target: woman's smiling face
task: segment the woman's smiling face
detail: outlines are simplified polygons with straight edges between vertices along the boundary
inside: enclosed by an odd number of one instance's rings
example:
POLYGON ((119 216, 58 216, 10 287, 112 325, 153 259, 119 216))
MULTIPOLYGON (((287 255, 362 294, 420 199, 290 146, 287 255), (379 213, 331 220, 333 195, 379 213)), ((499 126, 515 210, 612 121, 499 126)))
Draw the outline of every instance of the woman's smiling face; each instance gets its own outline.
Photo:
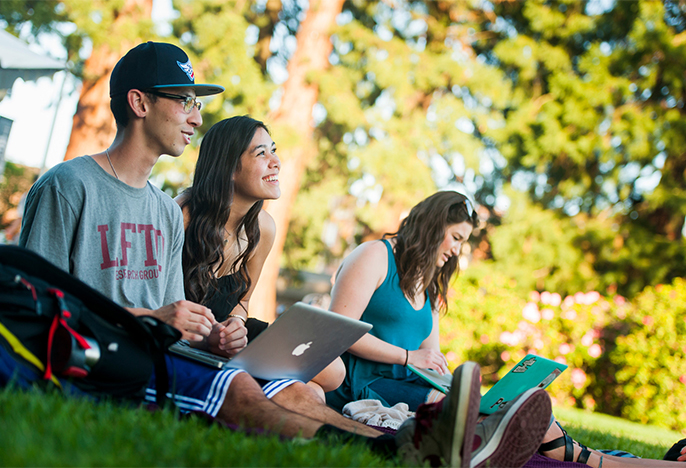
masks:
POLYGON ((270 199, 277 199, 281 195, 279 184, 280 161, 276 153, 276 146, 266 129, 260 127, 256 131, 247 150, 241 155, 240 168, 234 175, 235 191, 235 196, 248 200, 255 201, 270 199))

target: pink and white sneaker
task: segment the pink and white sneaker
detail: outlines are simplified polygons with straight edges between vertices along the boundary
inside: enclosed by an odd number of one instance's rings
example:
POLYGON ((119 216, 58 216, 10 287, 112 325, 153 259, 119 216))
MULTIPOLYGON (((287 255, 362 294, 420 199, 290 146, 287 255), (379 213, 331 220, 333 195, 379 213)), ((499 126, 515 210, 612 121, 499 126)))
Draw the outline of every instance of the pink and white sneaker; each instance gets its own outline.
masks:
POLYGON ((475 429, 477 423, 480 400, 480 366, 473 362, 466 362, 454 371, 450 393, 442 400, 436 403, 420 405, 415 418, 409 419, 402 424, 395 436, 399 454, 407 464, 422 465, 427 461, 432 466, 445 466, 469 468, 475 429))

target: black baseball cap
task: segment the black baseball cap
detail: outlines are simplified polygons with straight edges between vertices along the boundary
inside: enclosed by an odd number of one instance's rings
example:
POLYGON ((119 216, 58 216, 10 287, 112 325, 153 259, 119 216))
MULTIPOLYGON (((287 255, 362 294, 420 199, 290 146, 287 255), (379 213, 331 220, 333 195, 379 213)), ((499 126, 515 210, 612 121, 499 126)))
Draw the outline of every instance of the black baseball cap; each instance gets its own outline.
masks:
POLYGON ((206 84, 195 84, 194 73, 190 60, 185 52, 180 48, 172 44, 153 42, 149 41, 141 44, 132 49, 118 61, 112 72, 110 80, 110 97, 126 94, 130 89, 137 89, 143 91, 150 89, 159 89, 177 87, 185 87, 194 89, 197 96, 204 96, 218 94, 224 91, 223 86, 206 84))

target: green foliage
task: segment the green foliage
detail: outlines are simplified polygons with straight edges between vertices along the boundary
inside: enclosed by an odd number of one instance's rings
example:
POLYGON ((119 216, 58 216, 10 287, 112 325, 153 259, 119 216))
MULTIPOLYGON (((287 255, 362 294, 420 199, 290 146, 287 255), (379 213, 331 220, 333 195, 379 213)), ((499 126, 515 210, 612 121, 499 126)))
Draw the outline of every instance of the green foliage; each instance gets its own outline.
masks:
POLYGON ((616 379, 618 390, 614 396, 618 400, 623 401, 621 415, 635 421, 646 422, 655 422, 665 427, 685 428, 682 409, 686 406, 686 320, 686 280, 679 278, 670 285, 660 285, 648 288, 635 298, 635 307, 626 319, 632 333, 618 337, 616 348, 609 357, 616 370, 616 379))
POLYGON ((686 402, 686 346, 683 339, 686 329, 686 281, 677 278, 672 286, 646 288, 632 305, 619 295, 609 300, 595 291, 564 296, 546 291, 531 293, 527 301, 523 298, 516 281, 492 272, 485 276, 473 273, 456 281, 450 294, 449 312, 441 321, 441 343, 451 365, 455 366, 467 359, 482 364, 485 386, 493 383, 529 352, 565 363, 570 367, 547 389, 557 404, 584 408, 624 417, 634 421, 682 430, 686 427, 681 410, 686 402))
POLYGON ((686 61, 686 49, 683 39, 686 23, 682 3, 653 1, 617 2, 596 13, 597 2, 537 1, 495 3, 494 14, 481 27, 495 32, 478 39, 473 47, 506 75, 512 98, 503 106, 505 125, 485 135, 493 139, 508 163, 503 169, 503 178, 528 194, 530 199, 547 210, 556 211, 566 216, 583 213, 604 219, 581 233, 576 247, 600 277, 589 281, 584 289, 613 286, 623 295, 634 295, 647 286, 682 276, 685 251, 681 233, 686 212, 684 201, 684 122, 683 65, 686 61))
POLYGON ((325 238, 325 234, 336 226, 335 220, 328 218, 331 203, 336 203, 337 199, 334 195, 345 190, 345 179, 332 173, 325 181, 310 184, 308 189, 298 196, 294 209, 299 214, 293 217, 289 225, 289 235, 286 240, 287 245, 284 249, 285 264, 290 268, 298 270, 319 271, 324 270, 325 265, 332 261, 332 252, 341 252, 344 246, 340 244, 341 238, 337 235, 333 237, 333 242, 338 242, 339 244, 326 245, 330 240, 325 238), (334 187, 338 190, 330 190, 334 187))
POLYGON ((0 228, 6 227, 4 224, 19 216, 16 210, 22 196, 28 191, 38 175, 38 169, 27 167, 7 161, 2 176, 0 184, 0 213, 2 213, 2 218, 0 218, 0 228))
MULTIPOLYGON (((506 215, 502 229, 483 231, 482 256, 492 256, 523 287, 567 292, 596 289, 631 297, 650 285, 667 282, 686 273, 686 246, 681 236, 686 214, 686 124, 683 68, 686 64, 686 10, 680 2, 651 0, 606 3, 570 0, 533 0, 524 2, 430 1, 397 2, 352 0, 345 3, 332 34, 331 68, 306 78, 319 87, 315 135, 318 154, 304 178, 289 232, 284 261, 290 268, 332 266, 351 244, 393 230, 405 211, 438 188, 456 188, 473 194, 494 226, 506 215), (332 225, 347 237, 324 243, 324 231, 332 225), (508 196, 516 213, 502 213, 499 202, 508 196), (532 204, 525 204, 510 188, 523 192, 532 204), (517 236, 523 236, 522 251, 517 252, 517 236)), ((307 47, 306 38, 296 45, 295 35, 306 12, 302 2, 259 2, 203 0, 173 0, 178 15, 166 40, 180 44, 190 54, 199 80, 221 84, 228 90, 222 95, 205 99, 204 122, 187 160, 160 165, 154 173, 172 195, 189 183, 195 151, 204 131, 219 120, 241 113, 266 121, 280 93, 277 70, 285 68, 295 46, 307 47)), ((35 34, 57 31, 62 36, 77 75, 82 61, 78 54, 84 43, 113 47, 132 37, 158 38, 150 20, 122 10, 125 1, 64 0, 60 1, 10 0, 0 2, 0 17, 14 33, 29 23, 35 34)), ((303 147, 286 127, 272 130, 279 149, 303 147)))
POLYGON ((571 218, 533 204, 523 193, 512 190, 504 190, 510 200, 510 205, 499 226, 488 228, 488 234, 493 262, 489 262, 483 267, 496 270, 516 280, 522 291, 537 290, 555 291, 564 295, 587 289, 594 289, 612 294, 618 292, 629 297, 636 295, 647 285, 657 282, 669 282, 673 277, 686 275, 686 243, 684 239, 670 240, 662 236, 657 236, 648 226, 620 224, 606 213, 594 218, 581 213, 571 218))
POLYGON ((60 38, 66 50, 68 60, 67 65, 70 72, 78 77, 91 79, 100 77, 83 77, 83 67, 85 59, 81 54, 85 44, 95 49, 103 46, 118 52, 122 43, 129 41, 131 46, 137 45, 138 38, 157 39, 152 20, 145 12, 144 2, 130 2, 134 6, 124 11, 125 0, 11 0, 0 2, 0 19, 6 22, 10 30, 16 34, 27 24, 35 35, 50 34, 60 38))
POLYGON ((500 226, 492 229, 489 236, 494 260, 493 269, 499 269, 499 265, 508 265, 502 272, 517 281, 518 285, 523 291, 540 290, 556 291, 563 294, 572 293, 590 286, 597 287, 598 278, 593 269, 593 263, 586 260, 577 244, 579 228, 568 218, 561 218, 551 211, 542 209, 529 203, 523 194, 512 191, 509 193, 511 204, 500 226))
MULTIPOLYGON (((220 84, 226 88, 225 92, 211 100, 203 112, 204 121, 203 132, 215 122, 234 115, 249 114, 256 119, 263 120, 269 110, 268 101, 276 87, 266 74, 265 65, 258 62, 255 56, 260 50, 246 42, 247 30, 251 23, 247 19, 251 13, 251 2, 234 1, 226 2, 219 2, 212 0, 174 0, 174 6, 179 12, 178 18, 173 21, 173 37, 180 39, 180 45, 188 52, 200 81, 220 84)), ((265 34, 271 35, 274 24, 264 24, 265 34)))
POLYGON ((497 381, 499 372, 505 364, 504 353, 511 348, 499 340, 499 336, 505 331, 516 330, 519 312, 526 302, 512 289, 517 285, 503 276, 489 275, 477 278, 464 276, 455 282, 449 294, 448 314, 441 318, 440 326, 442 350, 453 368, 467 360, 478 362, 482 368, 483 385, 489 386, 497 381))

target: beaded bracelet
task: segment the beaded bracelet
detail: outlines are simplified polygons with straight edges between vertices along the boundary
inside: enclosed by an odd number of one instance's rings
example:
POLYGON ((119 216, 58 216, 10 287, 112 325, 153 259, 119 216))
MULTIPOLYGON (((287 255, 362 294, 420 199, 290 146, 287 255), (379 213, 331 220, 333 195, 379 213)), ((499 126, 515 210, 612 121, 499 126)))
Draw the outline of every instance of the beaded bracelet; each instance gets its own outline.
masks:
POLYGON ((229 314, 228 317, 229 318, 235 317, 238 318, 243 321, 244 326, 246 325, 247 321, 243 316, 236 314, 229 314))

